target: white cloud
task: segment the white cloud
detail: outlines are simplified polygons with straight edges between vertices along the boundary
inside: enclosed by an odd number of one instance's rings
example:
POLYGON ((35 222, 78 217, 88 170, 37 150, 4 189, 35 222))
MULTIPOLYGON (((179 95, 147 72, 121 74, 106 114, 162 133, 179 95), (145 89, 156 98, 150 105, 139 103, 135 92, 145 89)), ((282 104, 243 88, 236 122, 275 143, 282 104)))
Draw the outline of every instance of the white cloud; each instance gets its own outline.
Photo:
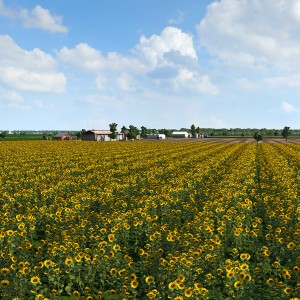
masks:
POLYGON ((58 55, 59 59, 63 61, 65 63, 67 63, 81 69, 89 71, 96 71, 100 70, 103 66, 103 59, 100 52, 85 43, 82 43, 77 45, 76 44, 75 48, 71 49, 64 47, 59 51, 58 55))
POLYGON ((299 88, 300 84, 300 73, 296 73, 289 76, 281 76, 266 78, 262 81, 266 84, 273 87, 278 87, 283 86, 294 87, 299 88))
POLYGON ((169 19, 169 24, 179 24, 183 22, 185 17, 186 13, 182 11, 178 11, 178 16, 175 18, 173 18, 169 19))
POLYGON ((7 35, 0 35, 0 66, 5 67, 14 66, 20 68, 24 68, 34 70, 43 70, 45 69, 52 70, 56 67, 56 63, 54 59, 51 55, 45 53, 37 48, 33 49, 32 51, 28 51, 23 49, 19 47, 11 37, 7 35))
POLYGON ((32 102, 35 107, 42 109, 53 110, 54 108, 54 107, 53 103, 49 103, 51 104, 47 103, 47 104, 40 100, 33 100, 32 102))
POLYGON ((68 32, 68 29, 64 26, 62 24, 62 18, 63 17, 59 16, 52 15, 50 11, 44 8, 39 5, 37 5, 34 9, 30 10, 24 9, 20 11, 20 17, 23 21, 23 23, 26 28, 37 28, 54 32, 60 32, 64 33, 68 32))
POLYGON ((56 62, 53 57, 36 48, 31 51, 28 51, 21 48, 15 43, 11 37, 7 36, 0 36, 0 80, 8 86, 17 90, 40 92, 53 92, 55 93, 64 91, 66 83, 66 79, 63 73, 56 72, 56 62))
POLYGON ((79 44, 72 48, 63 47, 58 53, 58 57, 62 62, 79 70, 89 71, 97 73, 95 84, 98 89, 104 92, 114 93, 121 92, 140 92, 155 87, 159 87, 163 90, 180 91, 186 91, 194 93, 203 93, 213 95, 218 94, 218 89, 211 81, 208 75, 201 72, 195 48, 194 48, 192 36, 175 27, 167 27, 162 31, 160 35, 153 35, 149 38, 141 37, 139 44, 135 46, 130 55, 125 56, 115 52, 110 52, 104 57, 101 52, 87 44, 79 44))
POLYGON ((63 73, 45 72, 37 72, 30 71, 23 69, 9 67, 11 68, 0 68, 0 79, 7 85, 18 90, 37 92, 48 92, 59 93, 63 92, 66 84, 66 79, 63 73))
POLYGON ((300 38, 299 34, 300 16, 300 0, 266 0, 262 1, 254 0, 245 0, 241 1, 231 0, 221 0, 214 2, 208 6, 206 16, 199 24, 198 29, 200 41, 207 51, 233 67, 239 67, 242 63, 243 67, 255 68, 259 71, 276 69, 278 71, 294 71, 299 69, 300 65, 299 57, 300 53, 300 38))
POLYGON ((160 63, 164 63, 164 54, 172 52, 178 52, 181 56, 185 56, 197 60, 197 55, 193 43, 193 37, 183 32, 179 29, 174 27, 166 27, 159 36, 157 35, 153 35, 148 39, 143 36, 140 39, 140 43, 136 47, 136 51, 148 64, 152 66, 156 66, 160 63))
POLYGON ((4 5, 3 0, 0 0, 0 14, 1 16, 10 17, 10 18, 14 16, 14 12, 13 10, 9 8, 4 5))
POLYGON ((215 116, 211 116, 211 120, 213 125, 213 127, 218 128, 226 128, 225 122, 220 119, 219 118, 215 116))
POLYGON ((105 75, 103 74, 98 74, 98 76, 97 76, 95 81, 96 83, 96 87, 100 90, 105 90, 107 87, 108 81, 105 75))
POLYGON ((123 91, 127 92, 131 92, 135 90, 135 89, 132 83, 133 80, 132 79, 128 74, 124 73, 117 78, 117 84, 119 88, 123 91))
POLYGON ((284 111, 285 112, 289 113, 297 111, 297 109, 292 105, 285 101, 283 101, 281 105, 281 106, 284 111))
POLYGON ((0 15, 13 19, 17 19, 21 20, 25 28, 35 28, 53 32, 60 32, 65 33, 69 31, 62 23, 62 17, 53 15, 49 10, 42 7, 42 6, 38 5, 31 10, 27 9, 18 9, 6 6, 4 4, 2 0, 0 0, 0 15))
POLYGON ((207 93, 205 94, 217 95, 218 93, 218 88, 212 83, 207 75, 202 76, 197 72, 193 72, 189 70, 185 69, 181 69, 176 79, 175 77, 174 83, 177 88, 181 88, 183 87, 187 88, 191 91, 200 92, 207 93))
POLYGON ((8 90, 3 93, 3 98, 14 102, 23 102, 23 98, 20 94, 13 90, 8 90))
POLYGON ((257 88, 259 85, 256 83, 244 77, 240 78, 239 77, 236 81, 239 86, 245 89, 251 90, 257 88))

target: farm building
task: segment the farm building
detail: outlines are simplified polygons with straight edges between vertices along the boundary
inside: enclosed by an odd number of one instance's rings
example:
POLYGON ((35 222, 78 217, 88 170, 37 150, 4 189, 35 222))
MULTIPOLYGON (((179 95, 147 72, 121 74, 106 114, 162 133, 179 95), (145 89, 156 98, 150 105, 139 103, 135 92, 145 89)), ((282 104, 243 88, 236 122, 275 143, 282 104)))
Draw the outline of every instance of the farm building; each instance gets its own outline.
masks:
POLYGON ((204 133, 200 132, 201 133, 196 133, 191 136, 193 138, 204 138, 204 133))
POLYGON ((147 139, 158 139, 156 140, 166 139, 166 138, 165 134, 147 134, 147 139))
MULTIPOLYGON (((109 130, 89 130, 82 133, 82 140, 87 141, 111 141, 110 134, 113 133, 109 130)), ((123 133, 118 133, 117 136, 116 140, 123 140, 124 138, 124 137, 123 133)))
POLYGON ((181 131, 177 131, 179 132, 173 132, 172 135, 173 138, 187 138, 189 137, 189 133, 187 132, 181 131))
POLYGON ((58 140, 72 140, 72 135, 68 134, 70 133, 66 133, 60 132, 62 133, 59 133, 54 136, 53 135, 53 139, 58 140))

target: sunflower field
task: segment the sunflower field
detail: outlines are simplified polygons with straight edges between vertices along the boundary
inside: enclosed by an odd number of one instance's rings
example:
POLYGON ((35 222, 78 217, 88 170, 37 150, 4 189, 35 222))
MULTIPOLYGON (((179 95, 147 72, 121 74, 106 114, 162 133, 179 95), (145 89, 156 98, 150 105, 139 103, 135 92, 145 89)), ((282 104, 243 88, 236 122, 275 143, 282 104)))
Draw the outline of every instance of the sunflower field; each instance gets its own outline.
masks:
POLYGON ((0 298, 5 300, 50 299, 207 299, 300 299, 300 144, 275 144, 204 142, 94 142, 20 141, 22 142, 0 142, 0 298))

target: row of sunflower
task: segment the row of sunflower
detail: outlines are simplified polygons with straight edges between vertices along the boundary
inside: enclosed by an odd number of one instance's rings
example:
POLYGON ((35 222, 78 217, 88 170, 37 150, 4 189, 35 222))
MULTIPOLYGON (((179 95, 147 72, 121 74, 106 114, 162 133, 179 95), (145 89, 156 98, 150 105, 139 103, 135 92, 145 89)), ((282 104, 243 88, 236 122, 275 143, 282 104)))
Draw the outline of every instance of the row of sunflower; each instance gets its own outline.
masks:
POLYGON ((1 299, 242 299, 297 299, 300 295, 300 204, 299 197, 300 169, 299 146, 287 144, 262 144, 194 142, 138 142, 110 143, 37 141, 33 142, 0 142, 1 159, 0 164, 0 287, 1 299))

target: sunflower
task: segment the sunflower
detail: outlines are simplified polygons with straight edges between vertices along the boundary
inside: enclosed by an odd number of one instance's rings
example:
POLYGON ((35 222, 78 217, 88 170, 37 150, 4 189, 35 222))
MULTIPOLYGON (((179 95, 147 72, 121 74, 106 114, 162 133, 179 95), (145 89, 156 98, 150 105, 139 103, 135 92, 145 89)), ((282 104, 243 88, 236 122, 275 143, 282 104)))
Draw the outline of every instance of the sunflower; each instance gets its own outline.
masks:
POLYGON ((65 260, 65 264, 68 266, 71 266, 69 265, 73 264, 73 259, 71 257, 67 257, 65 260))
POLYGON ((242 286, 242 282, 241 281, 237 281, 234 283, 234 287, 237 289, 241 287, 242 286))
POLYGON ((119 276, 124 276, 126 274, 127 270, 126 269, 122 269, 118 271, 119 276))
POLYGON ((174 290, 177 286, 176 282, 170 282, 168 286, 168 287, 170 290, 174 290))
POLYGON ((9 268, 5 268, 7 267, 3 268, 2 267, 1 272, 3 274, 8 274, 9 272, 9 268))
POLYGON ((231 270, 227 272, 227 276, 228 278, 232 278, 235 274, 234 271, 231 270))
POLYGON ((150 284, 154 281, 154 277, 152 276, 148 276, 145 278, 145 282, 148 284, 150 284))
POLYGON ((121 245, 115 244, 113 247, 114 252, 115 251, 119 251, 121 249, 120 246, 121 245))
POLYGON ((283 289, 284 293, 288 295, 291 294, 292 290, 292 288, 288 287, 287 286, 284 290, 283 289))
POLYGON ((243 260, 249 260, 251 256, 249 256, 251 255, 247 253, 244 253, 240 254, 240 256, 241 260, 245 261, 243 260))
POLYGON ((31 283, 35 285, 40 283, 40 278, 37 276, 33 276, 30 281, 31 281, 31 283))
POLYGON ((47 267, 49 267, 54 264, 51 260, 45 260, 44 262, 44 266, 47 267))
POLYGON ((132 280, 130 284, 133 289, 136 289, 138 285, 138 281, 136 280, 132 280))
POLYGON ((186 290, 185 288, 184 295, 188 298, 190 298, 192 295, 192 289, 191 288, 187 288, 186 290))
POLYGON ((249 269, 249 268, 248 264, 244 263, 240 266, 240 269, 244 271, 249 269))
POLYGON ((72 293, 74 297, 80 297, 80 292, 76 290, 74 291, 72 292, 74 293, 72 293))
POLYGON ((115 276, 117 273, 117 269, 115 268, 111 268, 110 270, 110 274, 111 276, 115 276))
POLYGON ((0 282, 1 284, 0 285, 2 286, 6 286, 10 285, 10 281, 6 279, 5 279, 0 282))
POLYGON ((108 235, 108 238, 109 242, 113 242, 113 241, 115 237, 115 235, 111 233, 111 234, 108 235))

